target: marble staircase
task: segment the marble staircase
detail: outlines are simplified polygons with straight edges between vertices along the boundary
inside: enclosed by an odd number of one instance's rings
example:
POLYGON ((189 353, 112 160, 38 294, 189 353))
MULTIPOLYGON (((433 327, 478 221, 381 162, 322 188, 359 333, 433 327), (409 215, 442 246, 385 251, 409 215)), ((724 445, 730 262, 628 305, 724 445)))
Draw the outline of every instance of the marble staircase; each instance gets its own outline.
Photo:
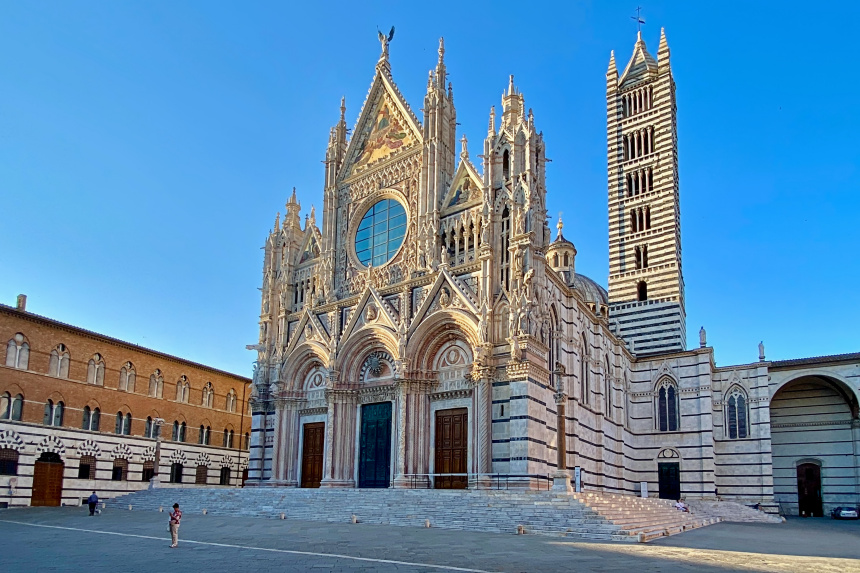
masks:
POLYGON ((720 501, 691 500, 687 502, 693 515, 705 518, 718 518, 723 521, 732 522, 782 523, 786 520, 781 516, 766 513, 736 502, 720 501))
POLYGON ((186 488, 158 488, 136 492, 108 501, 106 507, 118 510, 149 511, 167 510, 177 501, 187 515, 206 513, 210 515, 262 517, 345 523, 353 522, 419 527, 431 527, 492 532, 538 534, 607 541, 645 541, 714 523, 718 518, 703 518, 679 512, 662 500, 598 493, 566 495, 549 492, 502 490, 342 489, 303 489, 279 487, 233 488, 190 487, 186 488))

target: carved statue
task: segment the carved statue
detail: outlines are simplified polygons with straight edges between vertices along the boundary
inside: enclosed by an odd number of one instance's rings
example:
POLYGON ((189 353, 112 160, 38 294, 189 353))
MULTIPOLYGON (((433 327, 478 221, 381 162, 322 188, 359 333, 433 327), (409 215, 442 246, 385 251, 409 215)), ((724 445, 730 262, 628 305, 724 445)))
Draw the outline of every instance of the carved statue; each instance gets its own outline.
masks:
POLYGON ((516 335, 512 335, 508 340, 511 346, 511 359, 516 362, 521 361, 522 357, 522 352, 516 335))
POLYGON ((315 333, 315 332, 312 325, 308 322, 305 327, 305 338, 309 341, 314 339, 315 333))
POLYGON ((531 286, 535 273, 535 269, 532 268, 527 271, 524 277, 523 281, 523 285, 525 289, 524 298, 530 301, 532 300, 532 293, 531 286))
POLYGON ((765 351, 763 343, 763 341, 761 341, 758 346, 759 354, 759 360, 764 362, 765 358, 765 351))
POLYGON ((447 308, 451 303, 451 296, 447 288, 442 288, 440 294, 439 303, 443 308, 447 308))
POLYGON ((387 36, 378 30, 378 37, 381 44, 382 51, 380 58, 381 61, 387 61, 389 54, 389 43, 393 40, 395 29, 393 25, 390 31, 387 36))
POLYGON ((365 322, 371 322, 375 321, 378 315, 378 312, 375 305, 371 304, 366 307, 365 313, 365 322))
POLYGON ((523 213, 523 209, 519 209, 516 211, 515 226, 515 235, 521 235, 525 233, 525 217, 523 213))
POLYGON ((408 341, 407 336, 406 319, 405 321, 405 317, 400 323, 398 330, 399 337, 399 341, 398 350, 400 360, 404 360, 406 357, 406 350, 408 341))
POLYGON ((484 216, 481 221, 481 245, 489 245, 490 240, 489 238, 490 226, 490 222, 488 218, 484 216))
POLYGON ((706 347, 707 345, 706 332, 703 326, 700 328, 699 335, 700 347, 706 347))
POLYGON ((478 325, 479 341, 482 344, 488 343, 489 339, 488 332, 489 328, 488 319, 488 305, 485 297, 481 307, 479 321, 478 325))

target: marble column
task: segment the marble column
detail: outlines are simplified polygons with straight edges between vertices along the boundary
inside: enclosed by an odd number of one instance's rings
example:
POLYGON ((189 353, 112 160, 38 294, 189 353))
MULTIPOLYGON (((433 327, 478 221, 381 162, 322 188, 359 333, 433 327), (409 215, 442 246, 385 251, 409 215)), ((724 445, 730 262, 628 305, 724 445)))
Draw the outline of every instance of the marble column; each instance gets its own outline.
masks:
POLYGON ((296 399, 285 399, 280 427, 280 431, 276 445, 277 449, 280 453, 277 478, 282 486, 293 487, 298 487, 297 472, 299 444, 298 442, 300 434, 299 427, 299 407, 300 401, 296 399))
POLYGON ((570 476, 567 470, 566 407, 567 397, 564 392, 559 391, 554 394, 557 412, 557 435, 556 439, 557 459, 557 466, 556 470, 553 474, 553 484, 552 488, 554 492, 572 493, 572 489, 570 481, 570 476))
POLYGON ((484 487, 490 483, 492 479, 488 475, 492 469, 492 413, 491 409, 492 395, 492 377, 489 368, 482 368, 480 376, 473 387, 472 402, 473 420, 470 425, 473 429, 471 438, 472 448, 472 464, 469 472, 474 474, 469 487, 484 487))
POLYGON ((429 470, 429 397, 427 387, 423 382, 415 380, 402 380, 398 381, 396 402, 397 444, 395 464, 395 477, 392 487, 399 488, 428 488, 429 481, 426 475, 429 470))
POLYGON ((324 469, 321 487, 355 487, 354 472, 355 457, 356 413, 357 396, 350 390, 337 390, 331 389, 326 391, 326 397, 328 413, 326 424, 325 439, 324 469))

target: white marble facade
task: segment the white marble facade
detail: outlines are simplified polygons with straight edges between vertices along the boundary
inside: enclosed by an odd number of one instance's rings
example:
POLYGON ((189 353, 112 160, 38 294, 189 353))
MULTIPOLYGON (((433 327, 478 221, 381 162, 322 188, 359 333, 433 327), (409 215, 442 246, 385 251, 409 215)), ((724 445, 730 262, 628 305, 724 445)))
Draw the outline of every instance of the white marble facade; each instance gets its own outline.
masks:
POLYGON ((563 237, 561 220, 554 240, 547 223, 546 146, 533 114, 510 78, 498 111, 492 108, 479 162, 474 164, 464 136, 457 145, 455 107, 441 40, 437 65, 431 70, 419 119, 394 85, 386 38, 367 99, 349 139, 344 104, 328 143, 321 228, 313 208, 302 226, 295 190, 266 240, 249 469, 250 483, 336 487, 449 487, 439 466, 450 453, 466 487, 503 479, 511 487, 546 488, 555 473, 580 468, 582 488, 639 495, 645 481, 650 495, 671 495, 673 471, 682 497, 721 498, 798 511, 798 466, 817 465, 825 509, 836 504, 857 504, 860 491, 858 404, 860 354, 774 363, 762 358, 751 364, 717 368, 703 329, 699 348, 685 350, 684 286, 680 265, 675 91, 665 35, 661 35, 657 61, 639 38, 624 73, 618 74, 613 55, 608 74, 610 202, 623 216, 610 222, 610 293, 575 270, 576 247, 563 237), (312 452, 315 431, 322 451, 312 452))

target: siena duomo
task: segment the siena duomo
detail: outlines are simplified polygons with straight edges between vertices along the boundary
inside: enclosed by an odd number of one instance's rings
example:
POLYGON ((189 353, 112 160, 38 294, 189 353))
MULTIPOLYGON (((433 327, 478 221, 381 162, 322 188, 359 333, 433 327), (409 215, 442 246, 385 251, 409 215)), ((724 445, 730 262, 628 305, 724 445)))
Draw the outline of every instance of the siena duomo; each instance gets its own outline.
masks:
POLYGON ((442 41, 420 106, 407 104, 393 79, 386 36, 370 89, 351 133, 343 102, 325 152, 325 184, 320 226, 313 208, 303 226, 295 190, 265 243, 257 366, 254 373, 249 484, 334 488, 470 488, 503 478, 510 488, 573 488, 653 497, 732 500, 793 514, 819 515, 838 505, 856 504, 860 495, 859 354, 768 362, 760 345, 758 362, 717 368, 703 329, 696 349, 686 349, 685 288, 681 261, 676 88, 666 36, 662 31, 655 59, 639 35, 627 64, 610 56, 606 74, 609 234, 608 289, 576 271, 575 244, 547 224, 546 148, 538 120, 510 77, 499 107, 491 107, 481 153, 470 155, 465 136, 458 140, 456 108, 442 41))

